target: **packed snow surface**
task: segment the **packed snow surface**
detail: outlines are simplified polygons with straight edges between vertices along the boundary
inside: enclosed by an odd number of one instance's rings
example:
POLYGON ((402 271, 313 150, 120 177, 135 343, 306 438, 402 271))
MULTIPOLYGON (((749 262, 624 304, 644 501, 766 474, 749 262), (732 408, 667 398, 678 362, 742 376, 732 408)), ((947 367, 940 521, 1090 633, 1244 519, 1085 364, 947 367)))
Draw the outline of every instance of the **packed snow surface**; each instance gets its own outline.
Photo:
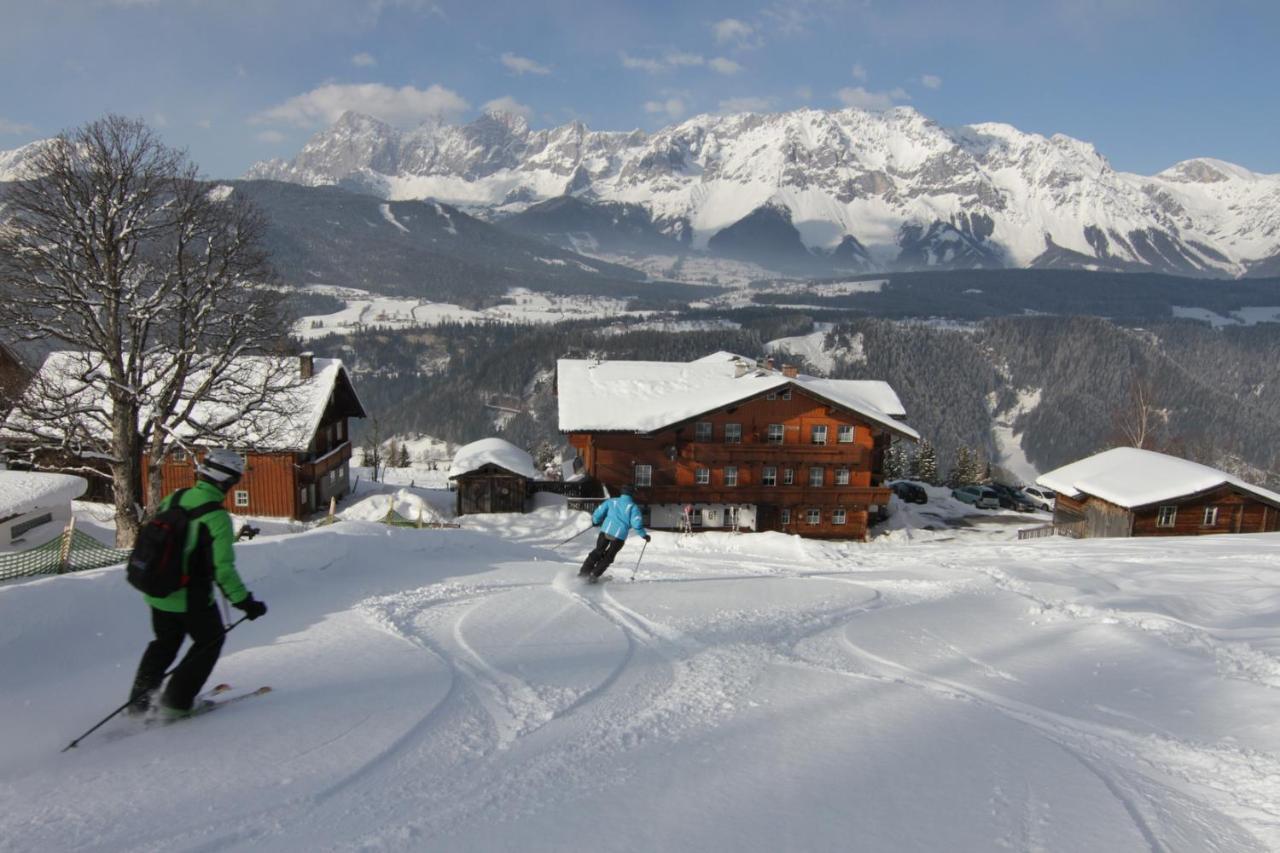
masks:
POLYGON ((870 380, 829 380, 802 374, 790 378, 777 370, 756 367, 753 360, 720 351, 692 362, 564 360, 557 361, 559 426, 562 431, 605 430, 647 432, 772 391, 779 391, 792 385, 856 413, 896 433, 918 439, 918 433, 895 417, 905 414, 898 396, 886 382, 870 380))
POLYGON ((453 478, 479 469, 488 464, 493 464, 513 473, 519 474, 531 479, 537 476, 532 457, 529 453, 501 438, 492 437, 475 441, 460 448, 455 455, 449 471, 449 477, 453 478))
POLYGON ((52 473, 0 470, 0 519, 24 514, 39 508, 66 505, 83 494, 87 487, 87 481, 79 476, 52 473))
POLYGON ((1131 508, 1198 493, 1226 484, 1232 485, 1279 505, 1280 494, 1252 485, 1232 475, 1204 465, 1153 451, 1134 448, 1115 448, 1058 468, 1039 477, 1037 483, 1057 492, 1073 496, 1084 494, 1093 495, 1122 507, 1131 508))
MULTIPOLYGON (((586 526, 584 515, 558 506, 523 515, 468 516, 458 530, 395 529, 357 521, 237 545, 241 574, 271 612, 232 631, 213 678, 245 690, 271 684, 275 692, 166 728, 115 719, 67 754, 59 749, 123 700, 150 632, 146 608, 116 568, 0 586, 0 850, 125 850, 776 851, 1260 851, 1280 848, 1280 568, 1277 535, 1145 540, 1012 540, 979 526, 954 528, 929 541, 887 536, 868 545, 806 541, 778 534, 654 534, 630 583, 640 549, 628 542, 603 586, 583 587, 574 576, 591 536, 555 546, 586 526)), ((911 517, 936 511, 935 495, 911 517)))

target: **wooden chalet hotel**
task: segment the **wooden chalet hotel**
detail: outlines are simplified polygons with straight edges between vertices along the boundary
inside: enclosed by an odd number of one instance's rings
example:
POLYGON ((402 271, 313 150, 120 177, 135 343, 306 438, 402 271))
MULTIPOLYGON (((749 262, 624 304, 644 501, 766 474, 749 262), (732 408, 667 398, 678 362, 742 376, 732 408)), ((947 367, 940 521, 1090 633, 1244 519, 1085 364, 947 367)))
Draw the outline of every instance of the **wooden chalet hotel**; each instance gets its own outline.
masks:
POLYGON ((902 421, 906 415, 894 390, 885 382, 822 379, 720 351, 693 362, 559 360, 557 366, 559 425, 582 459, 584 472, 602 482, 614 495, 623 484, 635 484, 637 501, 648 509, 648 525, 656 529, 711 528, 781 531, 816 537, 865 539, 869 522, 889 502, 890 490, 881 484, 882 455, 895 435, 917 441, 920 436, 902 421))

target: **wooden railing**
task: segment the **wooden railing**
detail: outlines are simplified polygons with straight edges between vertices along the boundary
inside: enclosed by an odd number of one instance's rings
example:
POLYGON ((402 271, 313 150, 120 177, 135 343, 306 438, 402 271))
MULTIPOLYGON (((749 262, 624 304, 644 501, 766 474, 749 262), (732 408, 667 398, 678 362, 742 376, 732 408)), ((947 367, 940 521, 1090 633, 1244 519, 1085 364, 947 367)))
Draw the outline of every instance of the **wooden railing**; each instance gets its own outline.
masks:
POLYGON ((1058 535, 1073 538, 1082 538, 1085 530, 1085 521, 1079 521, 1057 524, 1050 524, 1019 530, 1018 535, 1018 540, 1025 540, 1048 537, 1058 535))
POLYGON ((322 455, 299 464, 298 468, 300 480, 305 483, 316 482, 319 478, 348 461, 352 454, 352 448, 349 441, 345 441, 339 445, 331 449, 322 455))
POLYGON ((711 503, 742 504, 765 503, 791 506, 806 505, 819 507, 834 506, 845 506, 850 509, 873 504, 883 506, 889 502, 891 490, 883 487, 828 486, 824 487, 790 486, 768 486, 718 487, 692 485, 638 487, 636 497, 640 503, 711 503))

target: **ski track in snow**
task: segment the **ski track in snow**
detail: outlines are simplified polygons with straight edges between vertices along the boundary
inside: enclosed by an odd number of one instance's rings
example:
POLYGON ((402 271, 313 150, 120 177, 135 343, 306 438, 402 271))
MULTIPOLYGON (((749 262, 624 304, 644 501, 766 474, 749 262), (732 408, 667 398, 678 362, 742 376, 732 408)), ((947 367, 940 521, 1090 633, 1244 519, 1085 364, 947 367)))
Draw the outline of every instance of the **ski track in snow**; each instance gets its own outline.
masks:
MULTIPOLYGON (((583 794, 623 790, 645 757, 696 745, 754 703, 755 687, 774 670, 805 672, 910 692, 941 706, 958 703, 1007 721, 1064 754, 1109 794, 1147 850, 1159 853, 1190 849, 1244 851, 1273 849, 1280 841, 1280 756, 1226 742, 1200 743, 1118 707, 1089 702, 1051 707, 1034 703, 1031 680, 1014 664, 966 647, 966 642, 914 611, 961 599, 1023 607, 1027 624, 1070 622, 1091 630, 1149 635, 1184 653, 1209 657, 1221 677, 1268 689, 1280 687, 1280 658, 1185 617, 1106 605, 1123 592, 1105 577, 1091 578, 1065 547, 1050 552, 1098 589, 1098 604, 1053 597, 1051 585, 998 567, 1028 555, 1028 548, 971 546, 958 561, 953 546, 912 546, 906 567, 901 550, 798 545, 794 559, 784 554, 695 553, 700 544, 671 537, 629 584, 630 567, 615 566, 610 584, 588 586, 575 579, 570 561, 516 559, 481 574, 362 597, 353 607, 365 627, 420 655, 424 674, 443 676, 395 736, 301 794, 268 798, 234 814, 211 814, 127 840, 109 834, 92 841, 87 829, 57 835, 58 811, 50 809, 44 838, 104 849, 177 850, 331 849, 344 850, 472 849, 475 826, 517 822, 570 805, 583 794), (902 632, 897 636, 887 652, 865 643, 866 619, 902 632)), ((989 794, 999 848, 1030 851, 1055 849, 1047 792, 999 787, 989 794)), ((351 741, 373 722, 366 712, 279 762, 284 769, 351 741)), ((12 835, 0 850, 24 848, 12 835)))

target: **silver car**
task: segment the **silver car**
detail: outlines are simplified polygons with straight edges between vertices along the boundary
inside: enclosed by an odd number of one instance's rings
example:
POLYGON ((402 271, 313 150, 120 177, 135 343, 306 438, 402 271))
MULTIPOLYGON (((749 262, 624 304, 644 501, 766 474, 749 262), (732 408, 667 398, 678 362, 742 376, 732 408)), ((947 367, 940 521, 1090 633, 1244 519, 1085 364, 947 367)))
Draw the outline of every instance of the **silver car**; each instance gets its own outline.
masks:
POLYGON ((1021 490, 1028 500, 1039 509, 1047 511, 1053 511, 1056 493, 1051 490, 1036 486, 1025 486, 1021 490))

